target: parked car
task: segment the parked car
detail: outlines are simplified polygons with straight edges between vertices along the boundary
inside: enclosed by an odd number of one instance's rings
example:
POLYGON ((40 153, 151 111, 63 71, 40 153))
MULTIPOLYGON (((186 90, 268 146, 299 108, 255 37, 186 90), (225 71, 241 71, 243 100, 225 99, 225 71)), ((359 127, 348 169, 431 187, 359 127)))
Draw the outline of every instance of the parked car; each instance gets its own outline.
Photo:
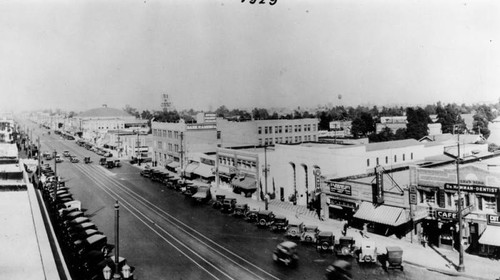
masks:
POLYGON ((338 243, 335 244, 335 252, 337 256, 353 256, 353 254, 356 250, 355 245, 354 247, 355 242, 354 238, 351 236, 343 236, 338 239, 338 243))
POLYGON ((70 152, 66 150, 64 151, 63 152, 63 156, 65 157, 69 157, 70 156, 70 152))
POLYGON ((105 165, 107 163, 107 159, 105 157, 101 157, 99 160, 99 164, 101 165, 105 165))
POLYGON ((270 230, 274 232, 281 231, 286 231, 288 226, 289 221, 288 220, 285 216, 281 215, 276 215, 273 220, 271 226, 270 230))
POLYGON ((151 169, 145 169, 141 171, 140 174, 140 175, 144 177, 149 178, 151 177, 152 171, 151 169))
POLYGON ((183 194, 184 194, 186 198, 188 198, 195 194, 198 190, 198 186, 194 185, 190 185, 186 187, 186 189, 183 194))
POLYGON ((216 199, 212 206, 216 209, 220 209, 221 208, 223 203, 225 199, 225 195, 216 195, 216 199))
POLYGON ((114 163, 115 167, 121 167, 121 163, 120 160, 116 159, 115 161, 114 159, 114 163))
POLYGON ((375 242, 371 241, 367 241, 365 240, 363 241, 362 241, 361 245, 358 251, 358 261, 361 262, 376 262, 377 260, 377 249, 375 245, 375 242))
POLYGON ((285 241, 279 244, 278 244, 276 248, 273 253, 273 260, 276 262, 280 262, 288 266, 294 266, 298 264, 299 256, 298 258, 297 247, 298 247, 296 243, 289 241, 285 241))
POLYGON ((237 204, 237 199, 235 198, 225 198, 222 204, 221 208, 221 212, 226 213, 233 213, 235 208, 236 202, 237 204))
POLYGON ((329 231, 322 231, 318 233, 316 243, 316 247, 317 251, 324 252, 329 251, 334 252, 335 238, 333 232, 329 231))
POLYGON ((78 257, 83 257, 87 253, 93 250, 97 250, 103 252, 106 257, 114 246, 107 243, 107 236, 100 234, 96 234, 82 240, 78 240, 74 242, 74 246, 73 251, 78 253, 78 257))
POLYGON ((289 222, 289 223, 285 236, 289 238, 294 238, 299 239, 301 236, 304 230, 304 223, 302 222, 289 222))
POLYGON ((318 226, 312 225, 306 225, 305 227, 304 225, 304 230, 301 235, 300 238, 301 241, 304 242, 312 243, 316 243, 317 237, 318 232, 319 234, 319 230, 318 226))
POLYGON ((62 163, 64 161, 58 154, 55 159, 56 163, 62 163))
POLYGON ((115 167, 114 161, 112 160, 107 160, 106 163, 106 168, 110 169, 115 167))
POLYGON ((403 268, 402 262, 403 250, 398 246, 387 246, 386 249, 387 252, 386 257, 387 265, 387 269, 400 269, 402 272, 403 268))
POLYGON ((199 186, 196 193, 190 197, 196 202, 199 203, 206 203, 211 200, 211 195, 210 186, 199 186))
POLYGON ((258 215, 257 220, 258 218, 258 226, 265 227, 266 227, 271 225, 273 221, 275 216, 273 212, 269 210, 260 210, 257 215, 258 215))
POLYGON ((90 164, 92 162, 90 157, 85 157, 84 160, 85 165, 86 164, 90 164))
POLYGON ((248 204, 244 203, 237 203, 235 206, 234 213, 233 215, 237 217, 244 217, 249 209, 248 204))
POLYGON ((70 156, 70 162, 73 163, 78 163, 79 161, 79 159, 78 158, 74 156, 70 156))
POLYGON ((247 212, 244 219, 248 222, 257 222, 258 220, 258 214, 260 210, 261 209, 255 208, 250 208, 247 212))

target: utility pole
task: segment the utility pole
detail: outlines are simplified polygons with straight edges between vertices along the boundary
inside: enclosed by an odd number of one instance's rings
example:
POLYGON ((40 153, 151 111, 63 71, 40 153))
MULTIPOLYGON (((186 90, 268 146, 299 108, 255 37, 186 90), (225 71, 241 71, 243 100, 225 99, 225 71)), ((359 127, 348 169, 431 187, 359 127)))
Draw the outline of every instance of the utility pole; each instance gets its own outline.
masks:
POLYGON ((136 149, 136 156, 138 163, 139 167, 141 163, 141 160, 139 156, 140 154, 139 148, 140 148, 139 131, 137 131, 136 149))
POLYGON ((456 269, 460 272, 464 272, 465 271, 463 254, 464 256, 463 239, 463 231, 462 226, 463 228, 462 213, 462 199, 461 195, 460 178, 459 170, 460 160, 460 149, 459 134, 457 134, 457 153, 456 166, 457 178, 458 200, 458 207, 457 209, 458 213, 457 213, 459 224, 459 262, 458 269, 456 269))
POLYGON ((184 176, 184 162, 183 157, 184 159, 183 142, 183 133, 181 130, 180 135, 180 152, 180 159, 181 175, 182 179, 184 176))
POLYGON ((267 156, 267 146, 264 146, 265 157, 264 160, 264 169, 265 185, 265 192, 264 196, 265 206, 265 210, 268 210, 268 193, 267 178, 268 173, 267 156))
POLYGON ((37 139, 38 155, 37 154, 38 162, 38 176, 40 179, 41 175, 41 157, 40 142, 40 138, 39 135, 37 139))

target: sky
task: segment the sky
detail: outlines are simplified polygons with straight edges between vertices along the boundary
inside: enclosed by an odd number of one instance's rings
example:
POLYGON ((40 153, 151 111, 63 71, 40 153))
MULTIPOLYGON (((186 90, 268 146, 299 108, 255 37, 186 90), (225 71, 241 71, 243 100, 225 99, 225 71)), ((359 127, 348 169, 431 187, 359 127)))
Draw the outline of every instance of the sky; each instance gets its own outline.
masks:
POLYGON ((167 94, 176 109, 214 110, 224 104, 227 108, 315 107, 325 105, 364 106, 421 105, 442 103, 496 103, 500 95, 500 1, 367 0, 279 0, 274 4, 252 4, 247 0, 165 0, 57 1, 17 1, 1 0, 0 8, 0 111, 55 109, 82 111, 106 105, 115 108, 123 108, 127 105, 140 110, 160 110, 161 96, 167 94))

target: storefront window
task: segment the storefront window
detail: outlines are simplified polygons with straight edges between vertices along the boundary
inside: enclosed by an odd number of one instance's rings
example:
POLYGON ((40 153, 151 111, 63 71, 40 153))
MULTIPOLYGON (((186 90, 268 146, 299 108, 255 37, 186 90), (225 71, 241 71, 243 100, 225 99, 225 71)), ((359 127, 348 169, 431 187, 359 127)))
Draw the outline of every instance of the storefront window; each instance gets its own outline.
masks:
POLYGON ((430 204, 434 204, 436 203, 435 192, 430 192, 424 191, 425 201, 426 202, 430 204))
POLYGON ((496 210, 496 201, 495 197, 483 197, 484 201, 484 206, 485 210, 496 210))

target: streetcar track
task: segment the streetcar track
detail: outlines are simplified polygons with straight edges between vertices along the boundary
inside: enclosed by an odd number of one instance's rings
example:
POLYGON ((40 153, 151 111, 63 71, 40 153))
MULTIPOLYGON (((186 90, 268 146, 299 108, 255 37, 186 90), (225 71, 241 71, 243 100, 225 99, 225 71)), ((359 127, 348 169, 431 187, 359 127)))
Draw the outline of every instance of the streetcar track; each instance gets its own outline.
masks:
MULTIPOLYGON (((177 250, 214 278, 218 279, 205 268, 195 260, 189 257, 180 249, 170 242, 160 233, 152 227, 152 225, 174 240, 209 265, 230 279, 231 277, 220 270, 216 265, 209 262, 202 256, 195 252, 185 244, 173 236, 163 228, 139 210, 114 190, 107 186, 106 181, 116 186, 118 190, 129 196, 129 199, 136 202, 157 215, 163 220, 173 225, 178 229, 190 236, 194 240, 205 246, 211 252, 221 256, 223 260, 227 261, 251 274, 259 279, 268 279, 258 275, 247 267, 235 261, 235 257, 269 277, 273 279, 280 279, 217 243, 196 230, 147 200, 120 182, 121 178, 113 177, 120 174, 133 174, 129 172, 119 173, 113 173, 94 164, 89 166, 75 163, 75 167, 87 176, 98 185, 98 187, 111 197, 120 197, 130 206, 125 208, 155 233, 177 250), (140 218, 138 215, 142 216, 151 223, 149 223, 140 218), (133 213, 129 207, 132 207, 132 208, 140 214, 133 213), (95 175, 89 171, 97 171, 95 175), (101 178, 93 178, 99 176, 101 178)), ((87 155, 70 147, 73 153, 82 157, 87 155)), ((64 146, 69 147, 62 140, 61 142, 64 146)))

